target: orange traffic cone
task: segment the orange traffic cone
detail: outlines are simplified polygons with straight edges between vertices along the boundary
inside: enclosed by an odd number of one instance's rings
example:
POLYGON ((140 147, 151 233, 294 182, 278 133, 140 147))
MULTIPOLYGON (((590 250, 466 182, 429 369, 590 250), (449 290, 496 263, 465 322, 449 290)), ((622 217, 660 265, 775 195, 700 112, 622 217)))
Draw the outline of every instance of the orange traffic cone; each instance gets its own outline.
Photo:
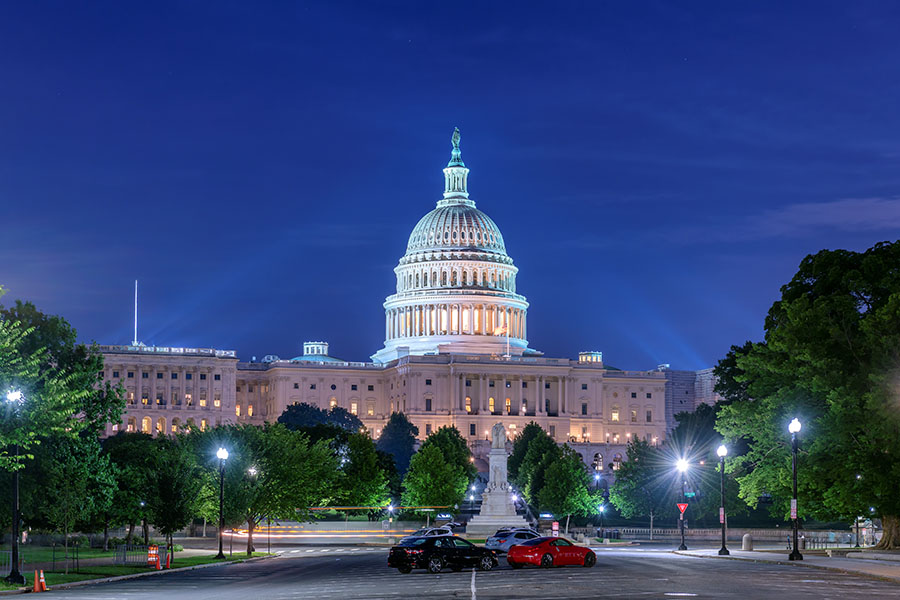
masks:
POLYGON ((167 551, 166 565, 165 568, 170 570, 171 566, 171 556, 172 552, 171 551, 167 551))
POLYGON ((161 565, 159 556, 157 554, 155 562, 155 566, 156 570, 161 570, 161 565))
POLYGON ((40 570, 40 584, 41 590, 42 592, 46 592, 48 588, 46 584, 43 570, 40 570))
POLYGON ((39 592, 43 591, 41 588, 41 581, 39 577, 39 571, 35 569, 34 573, 33 586, 32 592, 39 592))

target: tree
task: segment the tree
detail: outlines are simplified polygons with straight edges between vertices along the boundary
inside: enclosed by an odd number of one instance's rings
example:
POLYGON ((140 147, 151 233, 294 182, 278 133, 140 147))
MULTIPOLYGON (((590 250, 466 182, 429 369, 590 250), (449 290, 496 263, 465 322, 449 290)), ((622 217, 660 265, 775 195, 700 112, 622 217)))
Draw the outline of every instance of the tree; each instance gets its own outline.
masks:
POLYGON ((524 459, 531 441, 540 434, 546 434, 542 428, 533 421, 527 424, 519 435, 514 438, 512 451, 508 459, 507 466, 509 481, 518 482, 519 470, 524 459))
POLYGON ((545 483, 545 474, 548 467, 562 457, 562 451, 555 441, 545 431, 541 430, 534 434, 520 466, 515 483, 530 503, 535 505, 539 504, 539 494, 545 483))
POLYGON ((471 452, 466 441, 455 426, 443 426, 436 430, 423 442, 422 447, 431 446, 436 446, 441 452, 446 461, 460 468, 466 476, 469 483, 477 476, 477 469, 474 464, 471 452))
POLYGON ((357 432, 364 428, 360 418, 341 407, 336 406, 327 411, 307 403, 296 403, 286 407, 282 414, 278 417, 277 422, 282 424, 291 429, 297 430, 321 426, 336 427, 349 432, 357 432))
POLYGON ((360 433, 349 435, 347 443, 346 459, 341 468, 343 475, 339 488, 341 496, 339 501, 349 506, 385 506, 389 498, 388 478, 379 461, 379 456, 374 443, 367 435, 360 433))
MULTIPOLYGON (((30 391, 41 396, 46 386, 44 381, 64 381, 67 388, 80 393, 69 395, 68 399, 72 412, 73 421, 77 418, 78 429, 87 429, 97 436, 103 433, 108 422, 119 422, 124 407, 123 390, 102 380, 103 358, 96 345, 88 346, 77 343, 77 333, 63 317, 43 314, 30 302, 16 301, 15 305, 8 308, 0 306, 0 319, 20 323, 32 333, 25 337, 19 351, 28 355, 40 353, 39 370, 41 376, 30 391)), ((73 423, 68 428, 74 432, 73 423)))
POLYGON ((418 433, 418 428, 410 422, 403 413, 393 412, 376 443, 378 449, 389 454, 393 457, 396 468, 401 477, 405 474, 409 466, 418 433))
POLYGON ((646 515, 650 518, 651 540, 654 520, 667 506, 673 496, 674 479, 672 475, 671 465, 666 465, 666 461, 662 452, 645 441, 636 438, 627 445, 627 460, 621 463, 616 473, 615 482, 610 491, 610 501, 624 518, 631 518, 646 515))
POLYGON ((145 521, 148 514, 147 506, 158 491, 153 487, 154 471, 154 458, 159 441, 148 434, 123 431, 102 441, 103 452, 108 456, 114 468, 117 483, 113 500, 109 509, 105 514, 104 533, 105 539, 109 526, 127 525, 126 543, 130 543, 136 523, 145 521))
POLYGON ((746 473, 738 477, 741 497, 752 506, 764 492, 775 496, 774 510, 786 517, 791 493, 789 420, 797 416, 802 422, 799 480, 801 514, 822 519, 857 517, 862 506, 873 506, 882 517, 884 531, 880 548, 900 548, 900 497, 896 493, 896 482, 900 476, 900 417, 897 413, 895 384, 900 363, 900 243, 881 243, 862 253, 841 250, 821 252, 805 257, 793 279, 781 289, 782 296, 771 308, 765 322, 765 340, 733 351, 719 365, 719 373, 734 375, 721 386, 746 385, 746 396, 721 409, 716 428, 730 440, 746 438, 749 452, 729 461, 729 467, 746 473))
POLYGON ((565 532, 568 533, 569 518, 573 515, 580 515, 584 516, 596 514, 602 500, 600 492, 590 492, 590 478, 579 454, 566 444, 562 447, 561 457, 546 468, 545 483, 538 494, 539 505, 544 510, 549 510, 558 516, 565 515, 566 521, 565 532))
POLYGON ((182 436, 173 438, 157 438, 150 461, 152 467, 148 483, 153 493, 149 494, 145 509, 156 529, 165 536, 167 548, 173 553, 173 534, 187 526, 197 512, 198 503, 204 482, 201 468, 191 445, 182 436))
POLYGON ((460 467, 444 459, 439 448, 435 445, 424 447, 412 457, 404 482, 403 504, 407 506, 458 506, 462 500, 468 485, 467 476, 460 467))

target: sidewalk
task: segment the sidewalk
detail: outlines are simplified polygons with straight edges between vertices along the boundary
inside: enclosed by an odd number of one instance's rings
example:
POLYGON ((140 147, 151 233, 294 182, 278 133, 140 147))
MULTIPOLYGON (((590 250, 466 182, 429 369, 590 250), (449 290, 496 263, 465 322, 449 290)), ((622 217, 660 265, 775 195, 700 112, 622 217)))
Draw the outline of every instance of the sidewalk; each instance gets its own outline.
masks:
POLYGON ((675 551, 676 554, 706 558, 741 560, 834 570, 846 573, 859 574, 900 582, 900 560, 894 559, 885 559, 885 555, 878 556, 874 555, 870 558, 833 558, 819 554, 804 553, 802 561, 788 561, 788 551, 776 552, 770 550, 762 551, 746 551, 729 549, 730 555, 726 556, 718 556, 718 549, 701 549, 699 550, 675 551))

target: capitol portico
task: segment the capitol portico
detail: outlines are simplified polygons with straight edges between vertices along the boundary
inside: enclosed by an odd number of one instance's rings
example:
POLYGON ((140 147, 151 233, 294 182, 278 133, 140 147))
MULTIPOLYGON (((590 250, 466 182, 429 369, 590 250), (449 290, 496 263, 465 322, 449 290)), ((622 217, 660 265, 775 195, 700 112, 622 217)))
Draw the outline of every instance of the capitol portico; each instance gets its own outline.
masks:
POLYGON ((269 355, 263 362, 239 362, 233 351, 140 346, 103 346, 106 379, 125 386, 127 406, 122 423, 108 427, 108 434, 124 429, 166 434, 188 427, 274 421, 291 403, 306 402, 324 408, 340 406, 357 415, 375 438, 393 411, 404 412, 418 428, 422 439, 443 425, 455 425, 479 456, 487 453, 490 428, 500 419, 512 438, 529 422, 535 421, 560 442, 573 442, 588 464, 602 471, 624 459, 626 442, 637 437, 656 443, 663 440, 676 410, 692 410, 698 402, 714 400, 697 395, 699 374, 662 368, 634 371, 606 368, 601 352, 581 352, 577 359, 545 357, 527 345, 527 300, 516 289, 517 271, 498 226, 468 196, 468 170, 461 157, 459 132, 454 132, 450 163, 443 169, 445 189, 435 208, 419 220, 408 239, 406 250, 395 270, 396 292, 385 299, 385 337, 383 347, 372 355, 372 362, 344 361, 331 356, 326 342, 306 342, 303 354, 288 360, 269 355))

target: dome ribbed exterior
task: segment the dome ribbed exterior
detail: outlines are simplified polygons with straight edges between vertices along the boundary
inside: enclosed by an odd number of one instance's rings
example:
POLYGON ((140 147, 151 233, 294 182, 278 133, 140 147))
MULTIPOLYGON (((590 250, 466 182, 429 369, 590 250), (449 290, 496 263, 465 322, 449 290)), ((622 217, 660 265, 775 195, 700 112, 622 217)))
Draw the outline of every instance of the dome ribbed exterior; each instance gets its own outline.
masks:
POLYGON ((424 216, 414 228, 409 238, 406 255, 420 252, 449 251, 459 250, 485 252, 493 252, 506 255, 505 245, 500 230, 491 218, 473 206, 463 205, 451 205, 436 208, 424 216))

